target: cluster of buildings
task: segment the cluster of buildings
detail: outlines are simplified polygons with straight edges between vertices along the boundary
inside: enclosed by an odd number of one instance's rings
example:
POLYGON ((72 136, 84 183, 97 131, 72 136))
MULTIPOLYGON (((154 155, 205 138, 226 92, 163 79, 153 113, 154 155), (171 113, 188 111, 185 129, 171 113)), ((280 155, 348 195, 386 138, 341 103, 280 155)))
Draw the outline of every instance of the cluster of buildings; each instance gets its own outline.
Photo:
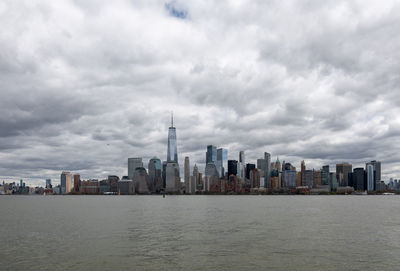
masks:
POLYGON ((353 168, 352 164, 344 162, 336 165, 336 171, 331 173, 329 165, 324 166, 320 169, 307 169, 303 160, 298 171, 291 163, 277 159, 272 163, 271 154, 267 152, 254 163, 246 163, 245 152, 240 150, 237 160, 228 160, 228 150, 211 145, 207 146, 205 158, 205 171, 201 172, 196 164, 191 168, 189 156, 184 158, 183 183, 181 179, 178 158, 176 130, 171 116, 171 126, 168 131, 167 159, 163 162, 155 157, 149 160, 146 170, 142 157, 128 158, 128 175, 121 178, 112 174, 103 180, 92 179, 88 180, 81 180, 80 175, 67 172, 62 172, 60 179, 60 185, 53 187, 50 179, 46 180, 46 188, 29 189, 21 182, 20 186, 13 184, 6 184, 0 185, 0 194, 3 187, 4 194, 25 194, 29 193, 44 194, 119 194, 123 195, 138 194, 157 194, 161 193, 182 194, 214 193, 221 194, 244 193, 268 193, 272 192, 287 193, 350 193, 364 191, 371 193, 387 191, 400 191, 400 182, 391 179, 387 186, 381 179, 381 162, 373 161, 366 163, 364 167, 353 168))
POLYGON ((0 195, 6 195, 17 194, 24 195, 47 194, 53 194, 53 192, 51 184, 51 179, 46 179, 46 186, 44 187, 38 187, 40 186, 33 187, 27 186, 25 182, 21 179, 19 183, 13 182, 9 183, 5 183, 4 180, 0 186, 0 195))

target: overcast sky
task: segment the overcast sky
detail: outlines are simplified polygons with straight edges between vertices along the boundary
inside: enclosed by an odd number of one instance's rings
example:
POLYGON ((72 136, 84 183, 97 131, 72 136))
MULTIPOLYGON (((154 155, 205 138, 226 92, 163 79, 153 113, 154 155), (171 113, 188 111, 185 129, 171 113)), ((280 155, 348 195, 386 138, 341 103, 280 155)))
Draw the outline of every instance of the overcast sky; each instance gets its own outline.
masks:
POLYGON ((108 174, 127 175, 127 157, 143 157, 146 167, 149 159, 154 156, 166 160, 168 127, 170 123, 170 112, 174 111, 177 133, 179 162, 183 166, 184 155, 190 157, 192 166, 196 163, 204 168, 206 145, 211 144, 228 149, 229 159, 238 159, 239 150, 245 150, 247 161, 253 162, 267 152, 300 168, 300 161, 304 159, 308 168, 318 169, 324 164, 330 164, 333 172, 336 162, 347 161, 358 167, 373 159, 382 161, 383 178, 399 177, 400 106, 400 6, 398 1, 310 1, 206 1, 163 1, 153 0, 131 1, 20 1, 0 1, 0 178, 6 180, 22 178, 31 183, 44 185, 44 179, 50 177, 57 183, 62 170, 81 174, 82 178, 105 178, 108 174))

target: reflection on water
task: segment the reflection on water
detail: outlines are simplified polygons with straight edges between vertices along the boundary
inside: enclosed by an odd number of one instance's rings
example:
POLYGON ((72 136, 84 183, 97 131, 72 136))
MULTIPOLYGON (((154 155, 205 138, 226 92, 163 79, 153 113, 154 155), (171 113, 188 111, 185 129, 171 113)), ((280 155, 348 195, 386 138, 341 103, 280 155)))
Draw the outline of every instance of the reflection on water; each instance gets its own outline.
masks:
POLYGON ((368 196, 168 196, 164 198, 156 196, 0 196, 0 211, 0 256, 1 270, 201 270, 397 270, 397 259, 400 254, 400 197, 368 196))

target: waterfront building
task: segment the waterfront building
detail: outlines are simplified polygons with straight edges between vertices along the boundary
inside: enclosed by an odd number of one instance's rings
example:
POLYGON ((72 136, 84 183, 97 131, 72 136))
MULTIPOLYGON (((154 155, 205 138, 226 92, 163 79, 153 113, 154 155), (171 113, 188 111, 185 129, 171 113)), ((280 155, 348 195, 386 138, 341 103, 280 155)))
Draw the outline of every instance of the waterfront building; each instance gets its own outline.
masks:
POLYGON ((381 180, 381 162, 379 161, 373 160, 373 161, 366 163, 366 170, 368 166, 368 165, 372 165, 375 173, 374 182, 375 191, 378 183, 379 184, 381 180))
POLYGON ((353 174, 353 186, 356 191, 363 191, 366 189, 365 184, 366 177, 365 170, 362 168, 355 168, 353 174))
POLYGON ((302 174, 302 186, 309 186, 307 187, 312 188, 314 185, 314 170, 304 170, 302 174))
POLYGON ((85 181, 81 181, 80 192, 84 194, 98 194, 99 192, 99 184, 98 180, 94 179, 92 179, 85 181))
POLYGON ((143 194, 149 194, 151 190, 149 187, 150 179, 149 175, 147 173, 146 169, 142 167, 139 167, 138 169, 137 167, 132 178, 135 186, 135 189, 136 193, 143 194))
POLYGON ((115 175, 110 175, 107 177, 107 181, 110 186, 110 192, 117 193, 118 191, 118 185, 119 177, 115 175))
POLYGON ((190 180, 189 193, 194 194, 196 193, 197 177, 193 176, 190 176, 190 180))
POLYGON ((257 168, 253 168, 249 173, 250 184, 251 188, 256 188, 260 187, 260 173, 258 169, 257 168))
POLYGON ((227 167, 228 156, 228 152, 227 150, 223 148, 219 148, 218 150, 217 148, 217 160, 216 165, 218 173, 219 178, 224 178, 225 176, 225 171, 227 170, 228 166, 227 167))
POLYGON ((128 176, 123 176, 121 180, 118 183, 118 193, 121 195, 131 195, 135 194, 135 184, 133 180, 128 178, 128 176))
POLYGON ((354 183, 353 176, 354 176, 353 172, 349 172, 351 173, 348 173, 348 186, 353 187, 354 187, 354 183))
POLYGON ((71 192, 72 192, 73 186, 72 176, 70 172, 62 172, 62 173, 60 177, 61 193, 63 194, 67 194, 71 192))
POLYGON ((44 187, 48 188, 52 188, 52 183, 51 179, 46 179, 46 186, 44 187))
POLYGON ((173 125, 173 115, 171 115, 171 126, 169 127, 168 134, 168 140, 167 159, 167 163, 178 163, 177 141, 176 133, 176 129, 173 125))
POLYGON ((283 181, 284 187, 291 188, 296 188, 297 182, 297 173, 296 171, 291 169, 288 169, 283 172, 283 181))
POLYGON ((178 163, 170 162, 168 162, 166 168, 166 186, 165 191, 169 193, 175 193, 179 191, 180 187, 180 174, 179 165, 178 163))
POLYGON ((366 169, 367 177, 367 190, 370 191, 374 191, 376 186, 375 177, 375 173, 374 168, 372 164, 368 164, 366 169))
POLYGON ((136 168, 143 167, 143 165, 142 158, 138 157, 134 158, 128 158, 128 176, 131 180, 133 177, 134 173, 136 169, 136 168))
POLYGON ((270 181, 271 187, 269 188, 276 189, 280 189, 281 187, 279 177, 273 176, 270 177, 270 181))
POLYGON ((264 152, 264 158, 265 162, 264 167, 265 170, 264 175, 264 186, 265 188, 269 188, 271 187, 270 182, 270 176, 271 170, 270 166, 271 162, 271 156, 268 152, 264 152))
POLYGON ((348 175, 351 171, 352 173, 352 165, 348 163, 344 162, 345 163, 337 164, 336 165, 336 173, 339 186, 348 186, 348 175))
POLYGON ((317 170, 315 171, 314 172, 314 187, 318 187, 322 185, 322 172, 321 170, 317 170))
POLYGON ((302 173, 300 172, 296 172, 296 187, 298 187, 302 186, 302 173))
POLYGON ((80 189, 80 182, 81 184, 80 175, 78 174, 74 174, 73 179, 74 179, 73 184, 74 182, 73 188, 74 186, 73 190, 74 192, 78 192, 80 191, 79 187, 80 189))
POLYGON ((239 153, 238 174, 241 179, 244 180, 245 176, 245 153, 244 151, 240 151, 239 153))
POLYGON ((236 193, 239 192, 239 180, 237 176, 232 174, 233 175, 229 175, 228 180, 226 183, 226 187, 225 190, 227 193, 232 192, 236 193))
POLYGON ((148 167, 148 173, 152 186, 152 191, 150 192, 155 192, 159 193, 163 188, 162 169, 161 159, 154 157, 153 158, 149 160, 148 167))
POLYGON ((184 174, 185 192, 186 194, 190 194, 191 189, 190 188, 190 164, 189 157, 186 156, 184 162, 184 174))
POLYGON ((163 186, 162 186, 164 190, 166 186, 166 171, 167 161, 163 161, 162 166, 162 172, 163 186))
POLYGON ((337 175, 334 173, 330 172, 329 175, 329 184, 331 188, 331 191, 336 191, 339 185, 338 186, 337 175))
POLYGON ((235 176, 237 175, 238 161, 236 160, 228 160, 228 176, 235 175, 235 176))
POLYGON ((326 165, 322 167, 321 179, 322 185, 329 185, 329 174, 330 172, 329 165, 326 165))

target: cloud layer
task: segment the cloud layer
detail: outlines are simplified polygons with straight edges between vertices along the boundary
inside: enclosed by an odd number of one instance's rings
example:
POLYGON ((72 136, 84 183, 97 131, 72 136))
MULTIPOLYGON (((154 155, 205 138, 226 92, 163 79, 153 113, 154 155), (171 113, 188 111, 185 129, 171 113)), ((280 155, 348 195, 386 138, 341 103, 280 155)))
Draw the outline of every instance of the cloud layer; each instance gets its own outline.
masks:
POLYGON ((382 160, 383 178, 398 177, 400 156, 395 147, 400 143, 400 61, 400 19, 400 6, 397 1, 219 1, 4 1, 0 3, 0 132, 0 175, 2 179, 25 179, 40 185, 49 176, 57 181, 62 170, 80 173, 83 178, 102 178, 110 174, 125 175, 128 157, 143 157, 146 164, 153 155, 165 160, 170 111, 174 111, 181 165, 185 156, 189 156, 192 162, 204 167, 206 145, 212 144, 229 149, 229 159, 237 159, 239 150, 245 150, 247 160, 254 161, 267 151, 298 166, 303 158, 310 168, 347 161, 358 167, 373 159, 382 160))

